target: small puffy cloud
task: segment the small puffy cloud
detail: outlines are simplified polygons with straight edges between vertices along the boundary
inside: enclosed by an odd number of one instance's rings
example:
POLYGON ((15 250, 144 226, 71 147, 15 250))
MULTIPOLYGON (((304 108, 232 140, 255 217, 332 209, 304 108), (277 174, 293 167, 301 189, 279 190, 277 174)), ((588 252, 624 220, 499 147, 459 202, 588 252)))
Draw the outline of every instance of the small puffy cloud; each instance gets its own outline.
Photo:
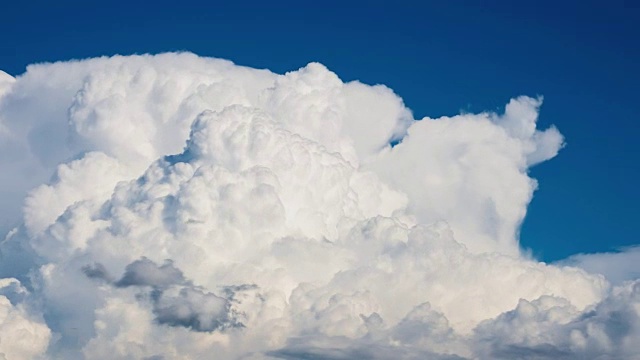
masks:
POLYGON ((0 190, 1 276, 0 309, 0 350, 7 358, 166 359, 218 358, 222 359, 365 358, 443 359, 633 357, 640 352, 632 339, 638 335, 638 284, 631 282, 633 250, 613 257, 626 260, 620 271, 596 267, 614 255, 578 255, 562 265, 536 262, 520 254, 517 233, 536 186, 527 169, 556 155, 564 143, 557 128, 538 129, 536 125, 542 98, 513 98, 501 113, 466 114, 416 121, 400 97, 382 85, 371 86, 357 82, 346 83, 321 64, 313 63, 284 75, 237 66, 227 61, 182 54, 119 56, 31 66, 16 79, 0 74, 0 190))

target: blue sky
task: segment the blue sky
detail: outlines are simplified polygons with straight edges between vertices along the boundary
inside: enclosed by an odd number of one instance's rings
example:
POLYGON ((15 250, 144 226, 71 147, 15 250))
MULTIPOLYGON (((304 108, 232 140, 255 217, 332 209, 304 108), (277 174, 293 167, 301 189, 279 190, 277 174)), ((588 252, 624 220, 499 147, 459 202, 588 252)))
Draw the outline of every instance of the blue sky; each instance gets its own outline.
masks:
POLYGON ((227 58, 239 64, 282 72, 296 69, 311 61, 320 61, 345 80, 358 79, 366 83, 383 83, 395 90, 418 117, 448 115, 464 111, 499 110, 510 98, 520 95, 544 95, 540 122, 543 128, 555 123, 566 138, 567 144, 558 157, 533 169, 532 175, 541 181, 521 233, 522 244, 543 260, 553 261, 574 253, 606 251, 635 244, 638 239, 635 232, 640 194, 636 186, 639 177, 637 129, 640 89, 640 41, 640 5, 622 1, 563 1, 561 6, 549 1, 514 4, 506 1, 398 2, 366 2, 324 1, 313 6, 300 2, 244 2, 240 5, 210 2, 150 3, 133 1, 98 6, 87 2, 4 3, 0 34, 4 34, 0 48, 0 69, 18 76, 28 63, 105 55, 188 50, 200 55, 227 58))

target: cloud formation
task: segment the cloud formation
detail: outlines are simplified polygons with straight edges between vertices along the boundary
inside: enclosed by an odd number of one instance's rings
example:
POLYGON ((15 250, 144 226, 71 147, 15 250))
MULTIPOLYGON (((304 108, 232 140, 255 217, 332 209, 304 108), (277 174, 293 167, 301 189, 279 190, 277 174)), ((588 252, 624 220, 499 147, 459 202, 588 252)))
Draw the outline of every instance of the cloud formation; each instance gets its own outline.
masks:
POLYGON ((0 296, 0 316, 6 316, 0 328, 0 352, 8 359, 52 358, 121 359, 189 359, 193 358, 264 359, 432 358, 436 359, 629 357, 640 353, 632 339, 638 335, 639 284, 633 281, 610 283, 605 277, 570 266, 539 263, 520 253, 517 235, 537 183, 527 175, 530 166, 554 157, 563 145, 563 136, 553 127, 541 131, 535 127, 542 98, 512 98, 502 114, 486 113, 416 120, 400 98, 385 86, 345 83, 321 64, 313 63, 284 75, 237 66, 229 62, 182 53, 92 59, 31 66, 17 78, 0 73, 0 160, 5 171, 0 176, 2 251, 0 277, 13 296, 0 296), (27 348, 11 340, 18 328, 27 348))
POLYGON ((608 280, 616 284, 621 284, 625 282, 640 278, 640 246, 632 246, 615 252, 597 253, 586 253, 576 254, 558 263, 564 265, 579 267, 591 273, 600 274, 605 275, 608 280))
POLYGON ((27 295, 27 291, 16 279, 8 278, 0 279, 0 358, 5 359, 26 359, 33 358, 40 354, 44 353, 51 338, 51 332, 44 322, 41 316, 34 315, 31 307, 34 306, 23 298, 27 295))

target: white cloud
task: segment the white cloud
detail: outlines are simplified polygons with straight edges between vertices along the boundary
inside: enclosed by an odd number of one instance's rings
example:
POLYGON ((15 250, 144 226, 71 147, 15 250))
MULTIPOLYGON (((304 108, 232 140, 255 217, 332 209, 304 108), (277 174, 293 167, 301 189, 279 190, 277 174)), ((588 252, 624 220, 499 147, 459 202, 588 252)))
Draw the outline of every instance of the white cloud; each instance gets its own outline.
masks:
POLYGON ((11 87, 11 85, 15 82, 15 78, 5 72, 4 72, 0 70, 0 96, 2 96, 7 92, 8 92, 11 87))
POLYGON ((612 295, 587 311, 579 312, 563 299, 546 297, 530 302, 524 300, 519 303, 516 309, 480 325, 477 330, 478 334, 479 353, 482 357, 498 359, 528 358, 543 359, 598 359, 605 358, 618 359, 635 358, 640 352, 640 345, 637 340, 640 335, 640 282, 635 281, 615 289, 612 295))
POLYGON ((632 280, 640 278, 640 246, 633 246, 616 252, 598 253, 575 254, 566 259, 559 262, 560 264, 578 267, 590 273, 603 275, 610 281, 616 284, 620 284, 626 281, 632 280))
POLYGON ((36 314, 28 303, 22 299, 28 295, 27 291, 16 279, 6 278, 0 280, 0 358, 5 359, 30 359, 43 354, 46 350, 51 337, 51 333, 49 329, 43 322, 40 315, 36 314), (13 302, 9 299, 13 298, 13 302))
POLYGON ((541 99, 522 97, 511 100, 502 114, 471 114, 415 121, 399 97, 386 87, 344 82, 323 66, 315 63, 284 75, 236 66, 229 62, 186 54, 164 54, 155 56, 112 57, 33 66, 11 83, 0 100, 0 118, 5 127, 0 145, 10 155, 0 158, 6 172, 0 178, 4 234, 0 277, 18 277, 31 290, 4 307, 35 324, 40 346, 16 358, 32 358, 46 350, 45 358, 190 359, 215 355, 219 358, 426 358, 457 359, 509 354, 586 354, 586 348, 619 355, 637 354, 638 348, 628 344, 615 351, 609 344, 626 343, 627 335, 610 333, 619 310, 627 314, 628 335, 638 326, 635 285, 612 287, 605 278, 576 268, 535 262, 520 254, 516 234, 537 183, 527 175, 528 167, 555 156, 564 141, 557 129, 535 130, 541 99), (406 134, 398 146, 388 145, 406 134))
POLYGON ((553 128, 540 132, 535 127, 541 99, 519 97, 510 101, 503 114, 467 114, 436 119, 426 118, 414 123, 408 130, 408 134, 399 145, 380 154, 379 159, 369 165, 381 178, 409 195, 410 201, 409 207, 417 217, 419 222, 428 223, 443 220, 451 225, 457 239, 474 252, 496 251, 514 255, 518 253, 517 233, 537 183, 526 174, 530 165, 554 157, 562 145, 562 136, 553 128))

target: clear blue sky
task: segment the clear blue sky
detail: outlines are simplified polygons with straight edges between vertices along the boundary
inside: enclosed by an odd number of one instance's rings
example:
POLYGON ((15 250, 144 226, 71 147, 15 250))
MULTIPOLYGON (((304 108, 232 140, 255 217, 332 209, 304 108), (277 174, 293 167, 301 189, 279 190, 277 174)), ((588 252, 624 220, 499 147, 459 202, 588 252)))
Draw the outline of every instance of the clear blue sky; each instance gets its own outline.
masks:
POLYGON ((636 230, 640 214, 638 121, 640 109, 640 1, 548 1, 526 2, 498 1, 361 1, 330 1, 312 2, 297 1, 189 2, 154 3, 145 1, 107 2, 72 1, 22 2, 8 0, 0 6, 0 69, 17 76, 29 63, 106 55, 187 50, 201 55, 227 58, 239 64, 281 72, 296 69, 311 61, 321 61, 345 80, 358 79, 367 83, 383 83, 394 89, 414 112, 416 117, 450 115, 463 111, 499 110, 514 95, 545 96, 540 122, 543 128, 554 122, 566 137, 567 145, 556 158, 533 169, 532 175, 541 181, 521 233, 521 242, 543 260, 553 261, 578 252, 608 251, 640 242, 636 230))

